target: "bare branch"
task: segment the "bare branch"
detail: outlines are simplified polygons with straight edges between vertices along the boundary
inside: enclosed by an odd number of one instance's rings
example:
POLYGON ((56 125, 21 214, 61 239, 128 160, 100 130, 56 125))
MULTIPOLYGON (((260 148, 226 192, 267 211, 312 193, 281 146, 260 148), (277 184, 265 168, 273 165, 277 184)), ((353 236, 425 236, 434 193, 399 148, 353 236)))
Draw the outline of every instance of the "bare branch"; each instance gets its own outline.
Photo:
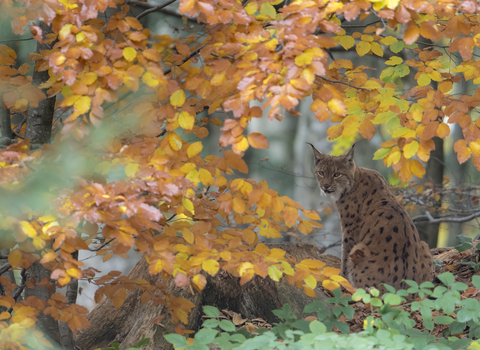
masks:
POLYGON ((324 80, 328 81, 332 83, 337 83, 349 86, 350 87, 357 89, 361 89, 364 90, 369 91, 371 90, 366 88, 360 87, 358 87, 342 81, 334 80, 327 78, 326 77, 317 75, 317 77, 318 77, 324 80))
MULTIPOLYGON (((149 9, 144 11, 137 16, 137 20, 139 20, 150 13, 152 13, 160 10, 178 0, 171 0, 169 1, 168 1, 164 4, 156 6, 154 6, 149 9)), ((147 5, 146 3, 145 5, 147 5)))
POLYGON ((116 239, 114 238, 111 239, 103 244, 99 247, 94 249, 88 249, 88 250, 93 252, 94 251, 98 251, 100 250, 110 243, 114 240, 116 239))
MULTIPOLYGON (((175 66, 179 66, 183 64, 199 53, 201 49, 202 49, 208 44, 204 44, 192 52, 191 53, 190 55, 185 58, 178 64, 175 66)), ((169 74, 172 70, 172 68, 168 68, 163 72, 165 76, 166 75, 169 74)))
POLYGON ((458 217, 450 216, 446 216, 435 218, 429 213, 431 212, 426 211, 426 215, 422 215, 414 217, 411 221, 418 222, 424 222, 426 221, 432 223, 440 223, 444 222, 459 223, 467 222, 475 218, 480 217, 480 210, 478 210, 471 214, 472 215, 458 217))
MULTIPOLYGON (((21 282, 19 286, 16 289, 13 295, 12 296, 14 299, 16 301, 26 287, 26 269, 24 268, 22 268, 21 273, 21 282)), ((13 311, 13 307, 12 307, 8 309, 7 312, 11 313, 13 311)))

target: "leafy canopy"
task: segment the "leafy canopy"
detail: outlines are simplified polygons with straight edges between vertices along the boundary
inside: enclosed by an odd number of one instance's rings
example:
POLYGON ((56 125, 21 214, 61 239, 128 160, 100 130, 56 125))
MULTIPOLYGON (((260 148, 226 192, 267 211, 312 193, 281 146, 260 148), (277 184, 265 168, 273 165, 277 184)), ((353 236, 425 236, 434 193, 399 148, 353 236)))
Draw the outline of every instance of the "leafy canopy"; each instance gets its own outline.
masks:
MULTIPOLYGON (((480 131, 475 109, 480 98, 476 89, 472 95, 459 92, 462 82, 479 83, 479 67, 474 52, 479 43, 478 11, 476 1, 369 0, 350 1, 294 0, 285 5, 279 1, 179 0, 178 11, 204 25, 206 35, 181 37, 153 34, 133 16, 124 0, 81 1, 75 0, 21 1, 3 3, 1 16, 10 18, 14 34, 30 33, 38 42, 52 45, 28 56, 35 68, 17 61, 17 52, 4 45, 0 46, 0 94, 5 111, 26 114, 47 98, 56 97, 56 109, 63 119, 52 145, 31 149, 29 139, 14 143, 0 153, 0 184, 6 199, 0 209, 1 248, 9 248, 8 262, 0 271, 29 268, 35 260, 49 270, 57 287, 64 287, 76 279, 87 279, 100 285, 94 299, 111 298, 117 308, 122 305, 128 288, 143 289, 142 302, 167 303, 174 321, 186 323, 191 302, 167 294, 164 285, 153 285, 143 280, 130 281, 115 270, 98 279, 95 268, 85 269, 73 252, 97 248, 107 262, 114 254, 125 257, 131 247, 147 256, 150 273, 173 279, 178 287, 192 286, 199 292, 206 286, 205 274, 214 275, 221 269, 241 278, 242 285, 257 275, 278 281, 282 276, 312 296, 318 283, 331 290, 349 284, 334 270, 317 261, 290 262, 281 249, 268 249, 258 238, 279 238, 284 231, 308 234, 320 227, 318 214, 269 188, 268 183, 236 176, 249 170, 242 157, 247 148, 268 148, 268 139, 258 132, 245 132, 252 118, 282 119, 285 110, 295 115, 299 102, 312 95, 311 111, 320 122, 331 120, 327 138, 347 143, 360 136, 370 140, 380 128, 392 135, 373 156, 399 172, 402 181, 425 175, 424 165, 434 147, 433 137, 446 138, 457 123, 464 136, 453 145, 460 164, 471 158, 480 170, 480 131), (221 127, 220 145, 224 148, 220 156, 205 154, 203 140, 209 137, 209 127, 221 127), (368 56, 384 57, 376 76, 362 60, 368 56), (356 60, 336 59, 332 49, 352 50, 356 60), (38 86, 32 83, 32 72, 48 72, 48 77, 38 86), (233 114, 222 120, 208 115, 219 109, 233 114), (360 30, 352 32, 347 23, 358 19, 360 30), (102 14, 110 7, 120 10, 108 18, 102 14), (49 32, 37 22, 37 18, 51 26, 49 32), (35 186, 39 177, 48 182, 46 186, 35 186)), ((8 309, 0 314, 0 348, 10 348, 11 342, 27 342, 19 334, 33 327, 40 312, 68 323, 72 331, 88 327, 84 307, 69 303, 57 292, 48 301, 33 297, 19 302, 10 295, 17 286, 3 275, 0 281, 6 288, 6 296, 0 297, 0 305, 8 309)), ((34 288, 52 283, 46 279, 39 281, 26 281, 23 287, 34 288)))

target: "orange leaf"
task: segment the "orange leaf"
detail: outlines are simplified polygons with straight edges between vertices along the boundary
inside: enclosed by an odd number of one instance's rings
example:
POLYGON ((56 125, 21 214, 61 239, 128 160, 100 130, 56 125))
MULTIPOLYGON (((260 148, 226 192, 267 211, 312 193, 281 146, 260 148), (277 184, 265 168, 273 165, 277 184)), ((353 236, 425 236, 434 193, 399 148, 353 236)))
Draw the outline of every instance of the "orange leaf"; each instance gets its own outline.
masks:
POLYGON ((412 44, 418 39, 420 32, 420 31, 417 25, 412 21, 410 21, 408 27, 405 29, 404 34, 404 40, 407 45, 411 45, 412 44))
POLYGON ((286 206, 283 210, 282 212, 282 216, 285 222, 285 223, 289 228, 294 226, 297 220, 298 214, 297 209, 294 208, 290 206, 286 206))
POLYGON ((361 122, 358 129, 361 135, 368 140, 369 140, 374 136, 375 132, 375 125, 369 120, 365 120, 361 122))
POLYGON ((248 143, 254 148, 261 149, 265 149, 269 147, 269 144, 267 139, 263 134, 254 132, 256 133, 251 133, 247 136, 248 140, 248 143))
POLYGON ((9 253, 8 257, 8 261, 12 267, 14 267, 19 266, 22 260, 23 255, 21 251, 17 248, 15 248, 9 253))
POLYGON ((124 288, 120 288, 115 294, 112 300, 113 303, 116 309, 120 308, 123 304, 125 300, 126 296, 126 289, 124 288))
POLYGON ((440 123, 436 131, 438 137, 443 139, 443 138, 447 137, 450 133, 450 127, 445 123, 440 123))
POLYGON ((193 244, 194 242, 194 235, 189 229, 185 228, 184 228, 182 232, 182 235, 183 237, 188 243, 193 244))
POLYGON ((454 150, 457 154, 457 157, 460 164, 461 164, 468 160, 472 154, 471 150, 467 147, 467 141, 465 140, 457 140, 454 145, 454 150))

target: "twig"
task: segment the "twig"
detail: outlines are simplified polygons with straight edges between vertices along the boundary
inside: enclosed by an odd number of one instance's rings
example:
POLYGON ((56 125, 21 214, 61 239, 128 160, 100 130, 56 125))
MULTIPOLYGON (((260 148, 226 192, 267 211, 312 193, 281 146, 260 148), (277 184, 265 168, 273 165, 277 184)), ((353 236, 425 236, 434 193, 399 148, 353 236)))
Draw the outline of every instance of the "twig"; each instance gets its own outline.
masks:
POLYGON ((88 249, 88 250, 93 252, 94 251, 98 251, 102 249, 104 247, 110 243, 114 240, 116 239, 114 238, 111 239, 103 244, 99 247, 95 249, 88 249))
POLYGON ((360 87, 355 86, 348 83, 342 81, 334 80, 327 78, 323 76, 318 75, 316 76, 324 80, 328 81, 332 83, 338 83, 349 86, 350 87, 357 89, 363 89, 361 90, 371 91, 371 90, 366 88, 360 87))
POLYGON ((480 210, 478 210, 470 215, 462 217, 455 217, 447 216, 435 218, 429 213, 431 212, 426 211, 426 215, 422 215, 414 217, 411 221, 418 222, 422 222, 426 221, 432 223, 440 223, 444 222, 461 223, 466 222, 478 217, 480 217, 480 210))
MULTIPOLYGON (((199 53, 200 50, 204 48, 207 44, 205 44, 203 45, 192 52, 189 56, 185 58, 178 64, 175 66, 179 66, 183 64, 199 53)), ((168 68, 162 73, 165 75, 169 74, 172 70, 172 68, 168 68)))
POLYGON ((378 20, 367 24, 361 25, 342 25, 342 28, 364 28, 377 23, 381 22, 381 20, 378 20))
POLYGON ((171 4, 177 0, 170 0, 164 4, 152 7, 149 9, 144 11, 137 16, 136 19, 139 20, 150 13, 158 11, 171 4))
MULTIPOLYGON (((15 301, 17 301, 18 298, 26 287, 26 269, 24 268, 22 268, 21 273, 21 283, 15 291, 13 295, 12 296, 15 301)), ((13 307, 12 307, 8 309, 7 312, 10 313, 13 311, 13 307)))

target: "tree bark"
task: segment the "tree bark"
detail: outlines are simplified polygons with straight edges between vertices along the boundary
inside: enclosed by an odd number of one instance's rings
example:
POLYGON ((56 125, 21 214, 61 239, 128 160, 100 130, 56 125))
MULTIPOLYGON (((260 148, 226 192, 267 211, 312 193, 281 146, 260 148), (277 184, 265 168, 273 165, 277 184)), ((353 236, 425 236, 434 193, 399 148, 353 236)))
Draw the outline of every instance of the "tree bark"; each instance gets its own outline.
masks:
MULTIPOLYGON (((58 326, 58 322, 49 315, 47 315, 40 313, 38 317, 37 328, 41 330, 47 338, 53 343, 60 344, 60 335, 58 326)), ((56 290, 53 281, 49 287, 41 287, 35 286, 35 289, 25 288, 25 299, 32 296, 45 301, 49 300, 51 296, 56 290)), ((34 262, 31 267, 27 271, 27 282, 32 277, 34 277, 36 283, 40 282, 43 278, 50 278, 51 271, 47 270, 39 262, 34 262)))
MULTIPOLYGON (((56 97, 54 96, 40 101, 38 107, 34 108, 29 108, 26 125, 26 138, 30 140, 31 144, 37 144, 50 143, 56 97)), ((39 72, 36 69, 33 73, 32 84, 37 86, 49 80, 49 76, 48 70, 39 72)), ((36 52, 38 53, 42 50, 51 50, 56 42, 48 44, 37 43, 37 48, 36 52)), ((47 34, 52 33, 51 27, 42 22, 39 25, 43 32, 43 38, 45 39, 47 34)), ((41 90, 46 94, 46 88, 41 90)))
POLYGON ((10 110, 0 106, 0 129, 2 138, 5 137, 9 137, 7 138, 12 139, 14 138, 13 133, 13 131, 11 127, 10 110))
MULTIPOLYGON (((207 276, 207 285, 201 293, 196 292, 192 293, 188 288, 184 289, 176 287, 171 278, 168 282, 168 291, 177 297, 189 299, 195 305, 190 313, 186 328, 197 331, 202 323, 202 305, 213 305, 221 310, 226 309, 240 314, 242 318, 252 319, 261 318, 271 324, 280 320, 271 312, 276 309, 281 309, 284 303, 289 303, 293 313, 298 316, 302 315, 304 306, 316 299, 305 295, 302 289, 290 285, 283 277, 279 282, 275 282, 269 278, 261 278, 257 276, 243 286, 239 284, 239 279, 225 272, 221 272, 213 277, 207 276)), ((111 300, 105 299, 87 316, 92 326, 79 335, 76 340, 76 345, 83 350, 87 350, 107 347, 113 342, 121 342, 120 349, 126 349, 137 344, 141 339, 150 338, 150 342, 145 349, 172 349, 171 344, 167 343, 163 336, 170 333, 174 333, 175 324, 170 321, 170 317, 165 305, 154 305, 151 301, 141 305, 140 298, 143 291, 137 288, 127 292, 127 297, 121 308, 115 309, 111 300), (153 325, 150 320, 161 315, 166 315, 158 325, 153 325)), ((308 258, 322 260, 329 266, 340 268, 340 259, 330 255, 321 255, 319 249, 312 245, 283 244, 268 244, 269 248, 280 248, 286 251, 288 256, 298 261, 308 258)), ((160 275, 153 276, 148 273, 148 264, 145 259, 141 259, 128 276, 132 280, 138 278, 143 279, 153 284, 164 281, 160 275)), ((315 291, 319 300, 326 300, 327 296, 321 288, 317 287, 315 291)))
MULTIPOLYGON (((444 140, 434 136, 435 148, 431 153, 426 168, 425 182, 430 182, 435 186, 442 186, 443 180, 445 163, 444 154, 444 140)), ((431 249, 437 247, 440 223, 431 223, 427 222, 423 223, 417 224, 417 228, 419 233, 420 239, 426 242, 431 249)), ((434 205, 439 208, 441 205, 442 198, 440 198, 434 205)))

